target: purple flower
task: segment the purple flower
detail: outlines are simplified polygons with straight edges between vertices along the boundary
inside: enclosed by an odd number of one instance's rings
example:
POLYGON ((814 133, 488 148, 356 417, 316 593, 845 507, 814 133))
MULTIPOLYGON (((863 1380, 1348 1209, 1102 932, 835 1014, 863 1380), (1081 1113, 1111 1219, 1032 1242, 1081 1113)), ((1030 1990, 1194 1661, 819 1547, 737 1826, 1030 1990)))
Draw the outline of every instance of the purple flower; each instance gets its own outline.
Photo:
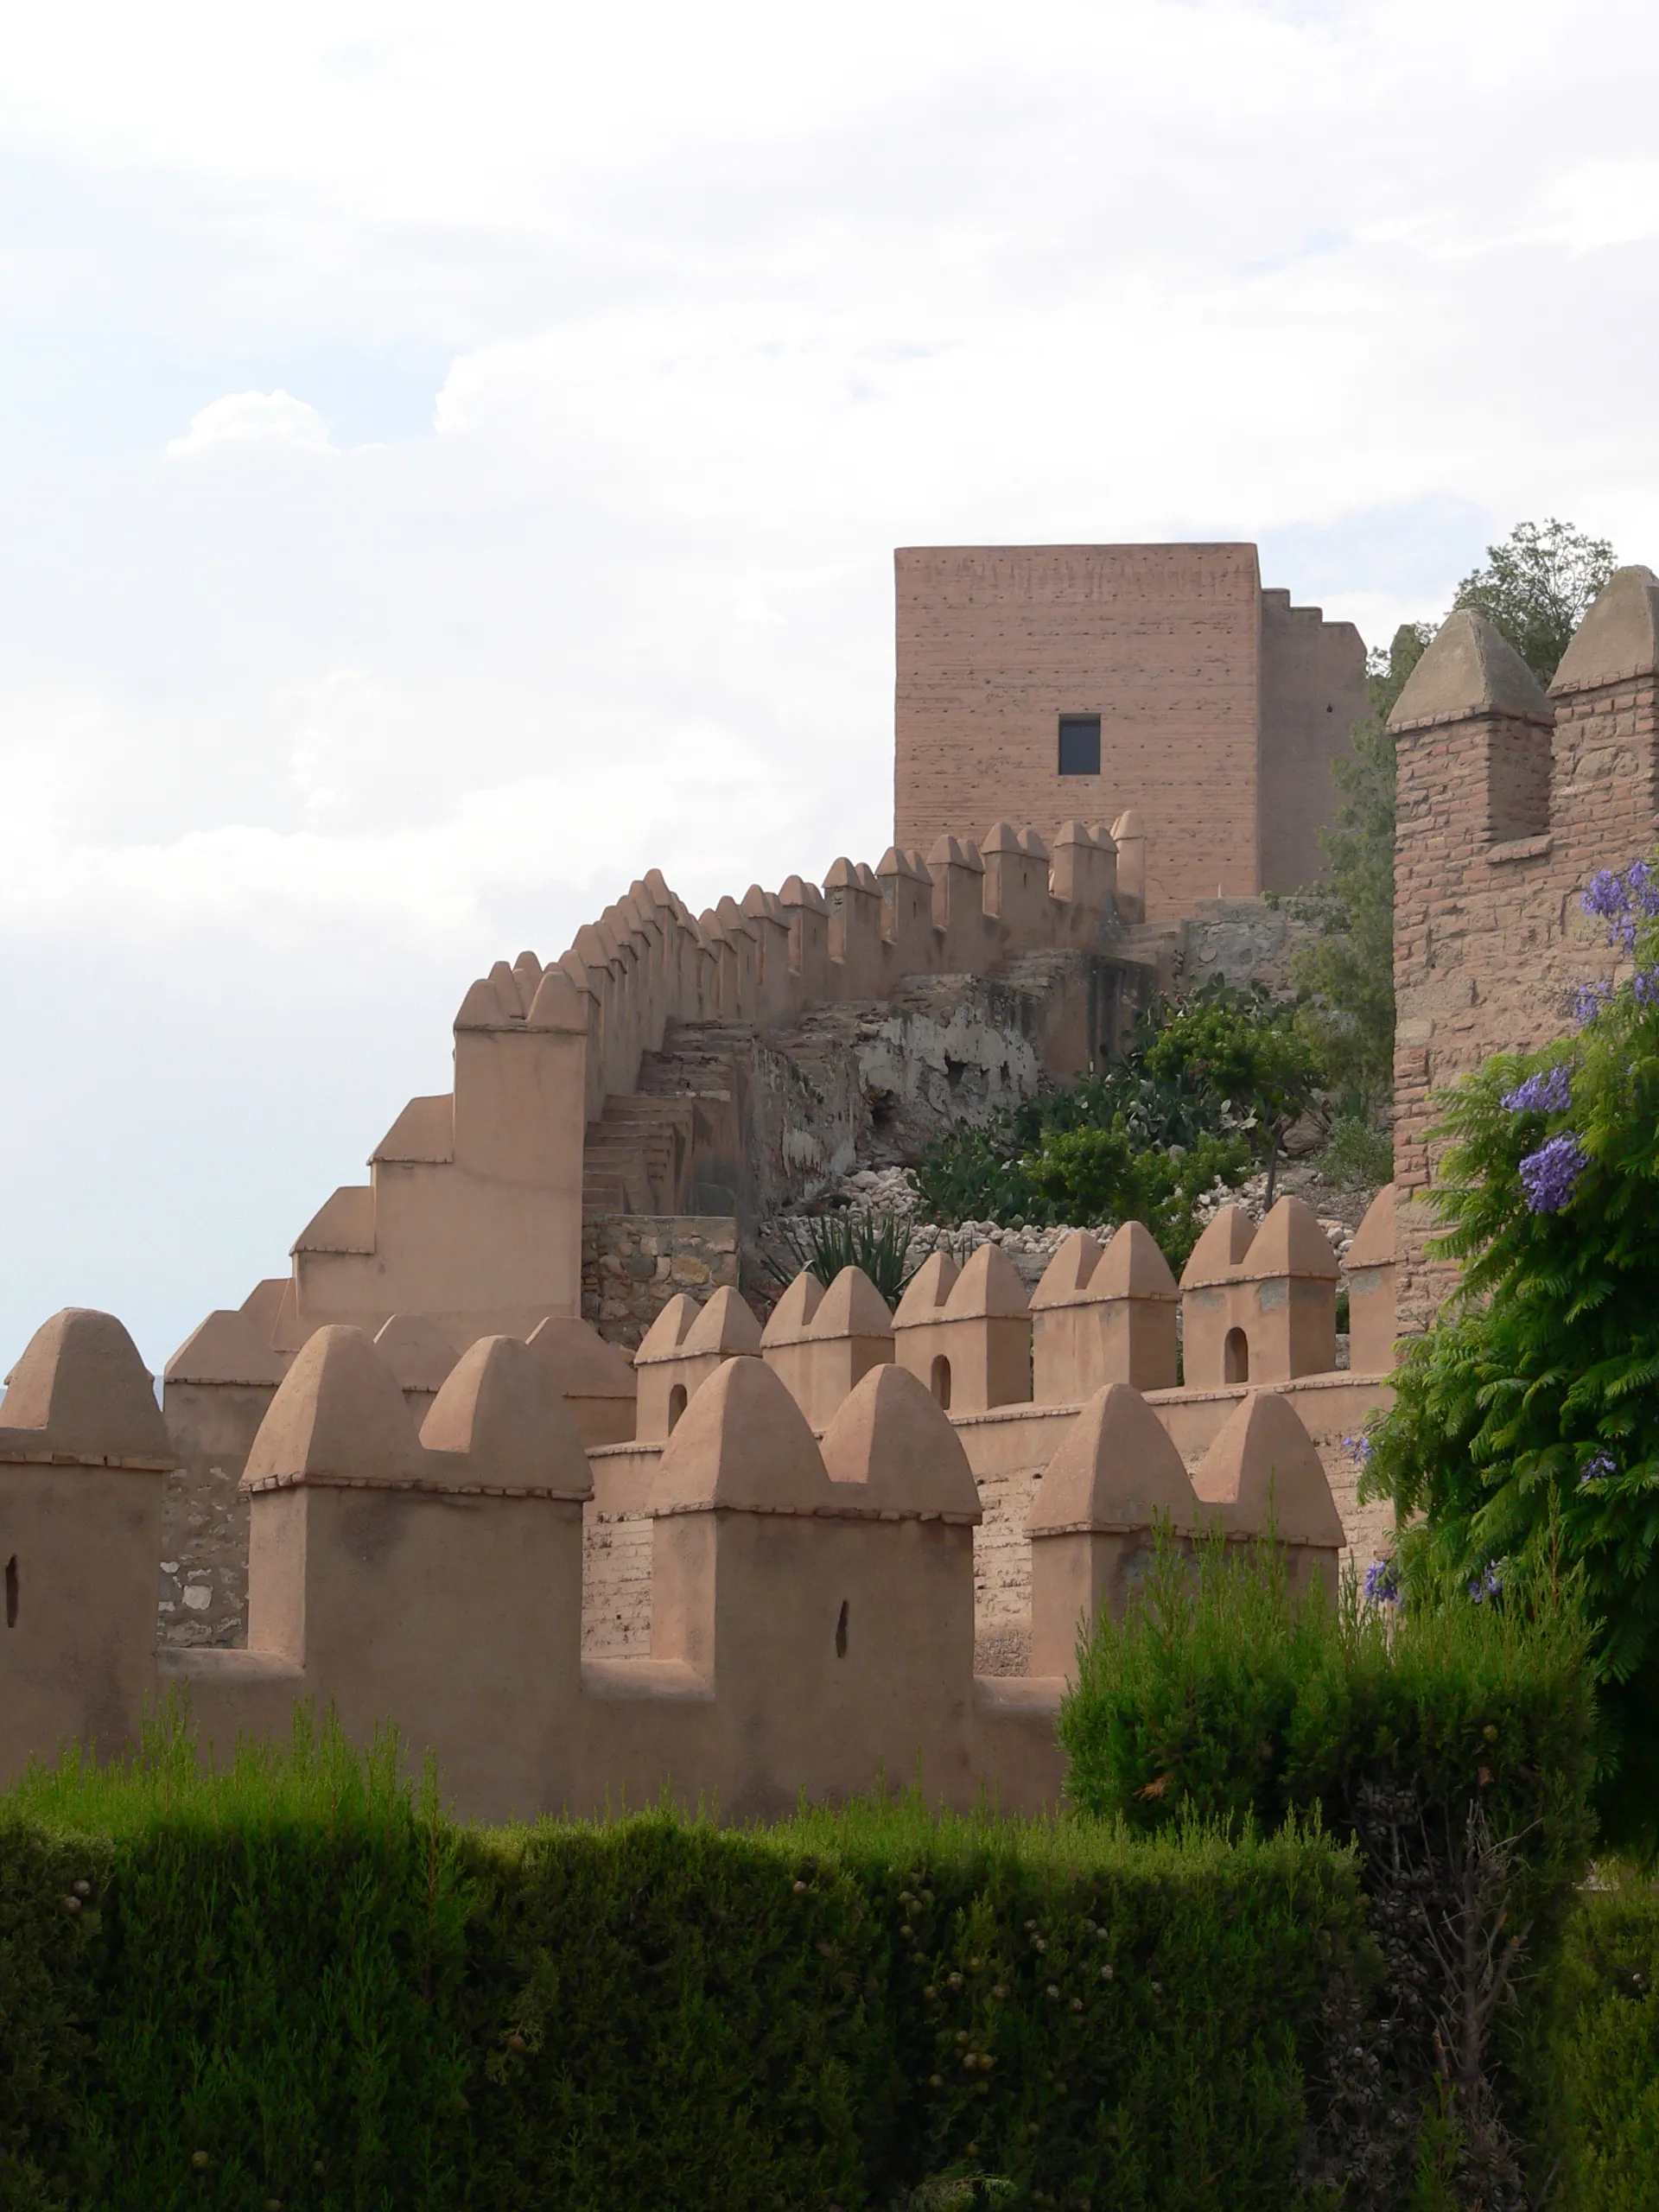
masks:
POLYGON ((1502 1103, 1511 1114, 1560 1112, 1571 1106, 1571 1078, 1568 1066, 1559 1063, 1546 1070, 1535 1073, 1513 1090, 1503 1096, 1502 1103))
POLYGON ((1608 870, 1598 871, 1581 896, 1583 911, 1607 922, 1609 942, 1629 950, 1634 946, 1639 918, 1649 918, 1659 912, 1659 886, 1648 862, 1639 860, 1630 864, 1622 876, 1608 870))
POLYGON ((1398 1605, 1401 1601, 1400 1570, 1397 1560, 1391 1555, 1376 1559, 1367 1570, 1363 1582, 1363 1594, 1367 1601, 1375 1605, 1398 1605))
POLYGON ((1578 1179, 1589 1162, 1577 1137, 1569 1131, 1560 1134, 1520 1161, 1519 1172, 1526 1193, 1527 1205, 1533 1213, 1554 1213, 1564 1208, 1572 1198, 1578 1179))
POLYGON ((1373 1453, 1373 1444, 1369 1435, 1361 1433, 1344 1437, 1343 1440, 1344 1446, 1353 1457, 1361 1469, 1368 1466, 1373 1453))
POLYGON ((1597 872, 1581 896, 1581 906, 1587 914, 1611 921, 1623 915, 1627 908, 1628 896, 1624 880, 1612 871, 1604 869, 1597 872))
POLYGON ((1503 1586, 1493 1566, 1489 1564, 1481 1574, 1478 1574, 1468 1585, 1468 1593, 1477 1605, 1499 1594, 1503 1586))
POLYGON ((1579 1478, 1580 1486, 1593 1480, 1605 1479, 1617 1472, 1617 1464, 1612 1455, 1604 1449, 1597 1451, 1585 1465, 1579 1478))
POLYGON ((1649 968, 1637 970, 1632 981, 1632 993, 1639 1005, 1649 1006, 1659 1001, 1659 968, 1649 968))
POLYGON ((1586 982, 1575 986, 1569 999, 1571 1016, 1576 1027, 1581 1028, 1590 1026, 1610 1001, 1613 995, 1610 985, 1596 982, 1586 982))

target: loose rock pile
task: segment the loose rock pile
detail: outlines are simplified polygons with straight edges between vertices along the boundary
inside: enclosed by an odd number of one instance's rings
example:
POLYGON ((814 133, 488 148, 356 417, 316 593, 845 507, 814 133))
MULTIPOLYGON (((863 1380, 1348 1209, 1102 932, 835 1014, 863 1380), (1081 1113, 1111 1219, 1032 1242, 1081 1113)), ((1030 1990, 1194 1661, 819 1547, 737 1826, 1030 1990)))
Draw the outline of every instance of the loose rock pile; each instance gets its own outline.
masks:
MULTIPOLYGON (((1114 1222, 1014 1226, 967 1218, 948 1227, 915 1221, 910 1231, 906 1258, 912 1269, 940 1248, 963 1262, 982 1243, 997 1243, 1027 1284, 1034 1286, 1065 1240, 1082 1226, 1106 1243, 1118 1224, 1114 1222)), ((915 1173, 906 1166, 858 1169, 826 1187, 815 1204, 814 1211, 834 1211, 859 1217, 916 1215, 920 1201, 915 1173)), ((1338 1260, 1344 1266, 1359 1221, 1375 1192, 1344 1192, 1325 1183, 1312 1163, 1293 1162, 1281 1166, 1277 1192, 1294 1192, 1313 1208, 1338 1260)), ((1253 1176, 1236 1191, 1219 1182, 1197 1203, 1198 1217, 1206 1224, 1224 1205, 1240 1205, 1259 1224, 1266 1210, 1266 1173, 1253 1176)))

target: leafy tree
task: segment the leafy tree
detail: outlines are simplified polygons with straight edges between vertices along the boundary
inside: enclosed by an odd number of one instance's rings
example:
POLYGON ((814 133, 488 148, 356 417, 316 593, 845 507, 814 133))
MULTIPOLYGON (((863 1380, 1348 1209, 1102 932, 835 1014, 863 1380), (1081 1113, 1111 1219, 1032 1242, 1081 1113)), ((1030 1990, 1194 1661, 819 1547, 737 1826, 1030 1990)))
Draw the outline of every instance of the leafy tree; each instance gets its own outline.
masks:
POLYGON ((1320 833, 1327 863, 1325 877, 1295 903, 1294 912, 1317 923, 1320 934, 1300 949, 1293 969, 1294 982, 1313 1001, 1305 1024, 1316 1042, 1329 1087, 1351 1094, 1351 1112, 1370 1115, 1391 1090, 1395 1016, 1393 963, 1395 752, 1388 721, 1402 688, 1433 635, 1427 623, 1402 624, 1387 653, 1373 653, 1367 673, 1368 712, 1353 728, 1349 755, 1333 764, 1332 775, 1342 798, 1333 825, 1320 833))
POLYGON ((1572 637, 1588 608, 1611 576, 1617 563, 1611 542, 1591 537, 1552 517, 1542 524, 1521 523, 1503 543, 1487 548, 1487 566, 1473 570, 1458 587, 1453 607, 1471 607, 1481 613, 1509 639, 1544 686, 1549 683, 1572 637))
POLYGON ((1236 989, 1218 980, 1180 1000, 1160 1001, 1144 1020, 1127 1058, 1087 1075, 1070 1090, 1048 1091, 978 1129, 953 1132, 931 1147, 917 1168, 925 1208, 938 1221, 984 1218, 1010 1223, 1142 1219, 1177 1268, 1184 1262, 1198 1232, 1193 1207, 1217 1181, 1235 1186, 1258 1164, 1274 1169, 1285 1128, 1312 1103, 1318 1063, 1291 1009, 1259 988, 1236 989))
POLYGON ((1575 1034, 1529 1055, 1500 1055, 1444 1096, 1446 1152, 1434 1195, 1444 1227, 1437 1249, 1462 1265, 1457 1297, 1402 1362, 1393 1409, 1373 1430, 1363 1492, 1393 1498, 1402 1524, 1421 1516, 1402 1539, 1400 1557, 1407 1602, 1452 1578, 1478 1595, 1497 1591, 1518 1565, 1580 1577, 1595 1633, 1595 1660, 1610 1735, 1603 1815, 1620 1840, 1659 1841, 1659 1241, 1652 1232, 1659 1192, 1659 880, 1639 861, 1622 876, 1599 875, 1584 898, 1635 962, 1632 978, 1618 990, 1585 989, 1575 1034))

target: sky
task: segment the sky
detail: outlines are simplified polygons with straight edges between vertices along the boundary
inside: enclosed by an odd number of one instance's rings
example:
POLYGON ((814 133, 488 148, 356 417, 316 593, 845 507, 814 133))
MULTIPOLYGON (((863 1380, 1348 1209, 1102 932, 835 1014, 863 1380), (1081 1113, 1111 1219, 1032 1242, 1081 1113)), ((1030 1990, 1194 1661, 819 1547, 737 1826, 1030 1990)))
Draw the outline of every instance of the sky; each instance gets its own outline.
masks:
POLYGON ((209 1308, 239 1303, 415 1094, 448 1088, 449 1023, 471 977, 527 945, 545 959, 652 865, 693 906, 882 851, 891 837, 893 546, 917 543, 1253 538, 1265 579, 1384 642, 1398 620, 1441 613, 1457 582, 1516 521, 1560 515, 1659 565, 1653 365, 1659 337, 1659 16, 1637 2, 1036 0, 592 7, 292 0, 281 11, 155 0, 143 10, 61 0, 11 20, 0 60, 0 736, 7 864, 0 873, 0 1353, 66 1302, 118 1312, 156 1368, 209 1308))

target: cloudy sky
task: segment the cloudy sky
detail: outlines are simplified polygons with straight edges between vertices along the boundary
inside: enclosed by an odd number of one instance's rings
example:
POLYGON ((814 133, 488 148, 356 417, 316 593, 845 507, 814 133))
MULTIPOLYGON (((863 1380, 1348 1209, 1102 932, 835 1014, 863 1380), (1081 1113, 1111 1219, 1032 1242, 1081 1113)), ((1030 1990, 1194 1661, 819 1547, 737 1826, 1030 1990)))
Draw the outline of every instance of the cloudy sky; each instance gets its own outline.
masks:
POLYGON ((1268 579, 1383 638, 1401 617, 1435 613, 1491 537, 1553 512, 1659 557, 1654 457, 1659 18, 1636 0, 949 0, 609 7, 156 0, 143 10, 61 0, 11 20, 0 66, 0 703, 8 864, 0 876, 0 1001, 6 1020, 0 1352, 65 1301, 118 1311, 157 1365, 207 1307, 238 1302, 416 1091, 447 1088, 449 1020, 468 979, 496 956, 563 950, 578 924, 654 863, 693 904, 884 848, 891 810, 892 548, 900 542, 1255 537, 1268 579))

